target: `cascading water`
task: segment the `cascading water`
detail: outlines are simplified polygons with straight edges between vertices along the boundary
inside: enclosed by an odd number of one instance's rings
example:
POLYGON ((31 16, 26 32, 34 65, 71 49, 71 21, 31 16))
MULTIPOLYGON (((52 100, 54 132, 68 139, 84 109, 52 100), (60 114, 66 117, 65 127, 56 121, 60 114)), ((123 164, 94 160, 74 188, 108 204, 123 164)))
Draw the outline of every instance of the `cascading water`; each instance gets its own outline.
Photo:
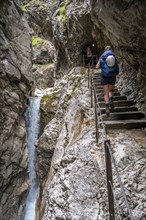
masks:
POLYGON ((38 137, 39 132, 40 112, 40 102, 41 98, 39 97, 30 97, 29 100, 29 106, 26 112, 25 111, 25 116, 27 135, 27 140, 29 159, 29 171, 30 189, 29 194, 28 194, 25 207, 24 220, 35 220, 35 210, 38 192, 39 192, 39 184, 38 179, 36 173, 36 167, 35 169, 36 163, 36 158, 35 143, 38 137))

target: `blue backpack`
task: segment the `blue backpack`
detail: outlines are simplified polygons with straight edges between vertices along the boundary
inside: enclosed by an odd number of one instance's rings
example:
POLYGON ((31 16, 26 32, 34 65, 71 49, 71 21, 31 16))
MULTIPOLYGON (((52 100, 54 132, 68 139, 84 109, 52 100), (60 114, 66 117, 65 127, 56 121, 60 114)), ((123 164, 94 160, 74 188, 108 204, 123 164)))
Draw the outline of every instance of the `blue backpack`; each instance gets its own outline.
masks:
POLYGON ((100 64, 102 71, 102 75, 106 77, 115 77, 118 73, 119 75, 119 69, 116 57, 115 56, 115 55, 112 50, 107 50, 109 51, 105 51, 102 55, 102 59, 100 60, 100 64))

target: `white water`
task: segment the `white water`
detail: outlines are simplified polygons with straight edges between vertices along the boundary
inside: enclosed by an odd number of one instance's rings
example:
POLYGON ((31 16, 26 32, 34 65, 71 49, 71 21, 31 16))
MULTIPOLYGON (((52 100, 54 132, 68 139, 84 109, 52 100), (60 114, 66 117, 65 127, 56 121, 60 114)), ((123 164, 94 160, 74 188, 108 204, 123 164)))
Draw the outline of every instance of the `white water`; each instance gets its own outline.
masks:
POLYGON ((29 159, 29 174, 30 188, 29 193, 27 198, 25 207, 24 220, 35 220, 35 209, 37 197, 39 190, 39 186, 38 179, 36 173, 36 158, 35 143, 38 137, 39 132, 40 112, 40 97, 30 97, 29 100, 29 106, 25 114, 26 127, 27 131, 27 140, 29 159))

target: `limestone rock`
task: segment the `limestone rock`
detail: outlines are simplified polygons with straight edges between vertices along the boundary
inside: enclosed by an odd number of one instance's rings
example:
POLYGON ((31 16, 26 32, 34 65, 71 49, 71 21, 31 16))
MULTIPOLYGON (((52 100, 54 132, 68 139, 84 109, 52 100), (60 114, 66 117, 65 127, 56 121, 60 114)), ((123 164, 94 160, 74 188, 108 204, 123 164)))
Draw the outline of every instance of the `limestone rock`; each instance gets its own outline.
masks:
MULTIPOLYGON (((39 140, 37 146, 38 162, 37 169, 41 182, 41 193, 40 208, 38 211, 38 218, 45 220, 49 218, 50 220, 61 219, 82 219, 86 220, 93 219, 105 220, 109 218, 108 214, 105 170, 104 151, 104 141, 103 137, 105 134, 100 128, 100 138, 97 146, 95 135, 95 130, 94 111, 90 107, 90 91, 87 86, 87 72, 81 68, 75 68, 55 85, 54 90, 60 91, 57 104, 56 113, 53 119, 49 122, 39 140)), ((113 154, 115 158, 126 193, 133 216, 137 219, 142 219, 144 216, 144 191, 145 179, 144 175, 145 167, 144 159, 145 151, 145 139, 146 141, 145 131, 138 130, 126 131, 121 130, 116 132, 112 131, 108 134, 108 138, 110 138, 112 146, 113 154)), ((127 213, 120 192, 119 183, 115 172, 113 169, 114 188, 116 197, 120 206, 123 220, 127 220, 127 213)))
MULTIPOLYGON (((97 1, 93 0, 86 0, 80 1, 76 0, 72 1, 64 0, 66 1, 48 1, 42 0, 43 8, 41 13, 37 13, 41 10, 39 7, 28 7, 29 13, 37 19, 33 19, 34 24, 41 28, 41 33, 44 34, 43 29, 48 30, 49 39, 53 42, 57 51, 57 57, 55 65, 55 70, 57 75, 61 76, 61 73, 66 74, 66 68, 83 63, 81 55, 82 55, 85 46, 92 43, 96 43, 98 48, 99 53, 102 53, 105 46, 110 44, 112 45, 117 55, 119 60, 121 60, 124 66, 125 60, 137 73, 137 77, 136 82, 141 89, 142 94, 145 95, 146 89, 145 77, 146 77, 145 71, 146 49, 144 45, 146 40, 145 17, 146 3, 133 1, 123 1, 119 3, 115 0, 110 1, 106 0, 97 1), (47 23, 37 22, 41 20, 43 13, 47 23)), ((146 106, 145 101, 144 104, 146 106)))
POLYGON ((21 219, 24 203, 28 189, 28 172, 27 174, 28 159, 26 143, 26 135, 25 124, 23 116, 23 113, 26 107, 27 97, 28 97, 33 85, 33 80, 31 74, 31 50, 30 45, 31 43, 29 34, 27 29, 28 27, 24 17, 22 16, 22 12, 16 0, 11 1, 1 1, 0 5, 0 67, 1 71, 0 78, 0 147, 0 198, 0 219, 5 220, 10 219, 21 219))
POLYGON ((45 64, 54 63, 55 59, 55 49, 52 43, 48 41, 44 40, 40 38, 34 37, 32 41, 33 51, 33 63, 38 64, 43 64, 41 65, 45 64), (33 46, 33 42, 36 40, 37 42, 37 39, 40 39, 40 44, 39 42, 37 43, 33 46))
POLYGON ((54 86, 55 81, 54 72, 54 64, 48 64, 44 65, 33 65, 33 75, 35 79, 37 89, 41 89, 40 90, 49 88, 54 86))
POLYGON ((54 63, 56 59, 56 52, 54 47, 52 43, 48 41, 41 38, 33 37, 32 41, 33 51, 33 73, 35 80, 37 89, 45 89, 53 86, 54 85, 55 75, 54 73, 55 71, 54 63))
POLYGON ((58 98, 57 109, 53 119, 49 122, 39 140, 37 145, 38 161, 38 173, 41 180, 42 188, 42 198, 39 218, 46 219, 54 219, 58 218, 65 219, 106 219, 106 210, 105 195, 103 189, 103 178, 100 172, 100 169, 94 155, 96 147, 94 124, 92 112, 89 108, 90 104, 89 91, 87 87, 87 73, 84 68, 74 68, 71 72, 56 84, 56 90, 60 90, 60 97, 58 98), (45 213, 42 212, 45 207, 45 213), (103 202, 103 206, 99 205, 103 202), (46 189, 48 193, 46 195, 46 189))

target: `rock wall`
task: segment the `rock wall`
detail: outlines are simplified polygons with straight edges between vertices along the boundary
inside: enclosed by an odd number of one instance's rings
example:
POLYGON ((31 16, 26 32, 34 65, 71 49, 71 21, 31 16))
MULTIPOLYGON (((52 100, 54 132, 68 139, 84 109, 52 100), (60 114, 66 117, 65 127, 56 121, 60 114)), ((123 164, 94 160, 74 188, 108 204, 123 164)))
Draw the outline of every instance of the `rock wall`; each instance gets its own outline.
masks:
POLYGON ((62 78, 54 88, 53 93, 57 93, 56 112, 53 119, 48 124, 45 128, 44 132, 39 139, 37 146, 38 161, 37 166, 38 175, 39 175, 41 183, 41 194, 38 209, 38 219, 49 219, 53 220, 58 219, 70 219, 74 220, 85 219, 91 220, 102 219, 107 219, 107 207, 105 194, 104 181, 103 175, 100 171, 99 164, 96 159, 96 149, 95 126, 92 109, 90 107, 90 92, 87 83, 87 70, 83 68, 73 68, 68 74, 62 78))
POLYGON ((102 45, 111 44, 122 62, 122 68, 123 74, 121 74, 121 84, 125 85, 125 88, 121 88, 121 91, 127 93, 127 89, 131 90, 131 86, 137 90, 137 92, 132 90, 132 95, 130 92, 130 97, 133 97, 136 101, 138 100, 143 104, 142 111, 143 109, 146 115, 146 95, 145 97, 146 89, 146 70, 145 72, 146 48, 145 46, 146 42, 146 31, 145 26, 146 14, 145 16, 146 4, 142 1, 131 1, 133 0, 119 2, 114 0, 110 1, 106 0, 107 1, 98 1, 90 0, 91 12, 91 18, 94 24, 94 34, 96 39, 101 42, 97 33, 97 30, 100 30, 100 34, 103 40, 102 45))
MULTIPOLYGON (((145 81, 146 75, 145 69, 146 51, 145 45, 146 41, 146 33, 145 26, 146 14, 145 16, 146 4, 142 1, 125 0, 119 3, 115 0, 110 1, 106 0, 96 1, 98 0, 83 0, 79 1, 77 0, 69 1, 71 0, 59 1, 50 1, 40 0, 34 8, 34 3, 29 5, 27 8, 27 13, 32 15, 35 28, 39 32, 50 39, 53 43, 57 51, 57 57, 55 67, 55 71, 58 76, 66 73, 66 69, 76 65, 77 66, 82 64, 82 53, 85 45, 95 42, 97 45, 100 52, 102 52, 104 47, 109 44, 113 47, 120 61, 125 64, 125 69, 131 66, 134 70, 135 84, 133 85, 139 88, 139 92, 145 95, 146 91, 146 85, 145 81), (40 21, 43 16, 45 20, 44 25, 40 21), (40 7, 41 3, 44 7, 40 7)), ((143 102, 146 107, 146 97, 143 102)), ((126 87, 129 85, 127 80, 126 87)))
MULTIPOLYGON (((141 1, 126 0, 119 3, 115 0, 103 0, 99 1, 93 0, 73 0, 47 1, 43 0, 41 1, 25 1, 25 9, 28 14, 31 25, 36 32, 52 41, 57 51, 57 57, 55 65, 55 69, 56 77, 61 80, 55 82, 55 87, 50 90, 46 91, 45 95, 42 100, 41 107, 45 116, 44 121, 48 123, 37 143, 37 153, 38 157, 37 166, 37 172, 40 179, 41 187, 40 199, 38 203, 38 219, 88 219, 108 219, 107 210, 107 202, 105 196, 106 188, 102 171, 103 153, 101 148, 96 149, 95 134, 95 128, 93 122, 93 112, 91 113, 89 109, 90 104, 89 102, 90 98, 87 83, 83 79, 81 70, 74 68, 70 73, 69 68, 82 64, 82 51, 85 46, 94 42, 98 45, 98 49, 102 52, 104 47, 109 44, 113 47, 121 64, 121 70, 118 85, 122 93, 128 95, 129 99, 133 99, 138 101, 138 106, 146 113, 146 98, 145 93, 146 89, 145 76, 145 41, 146 39, 144 13, 146 4, 141 1), (45 21, 43 24, 42 17, 45 21)), ((134 213, 134 217, 142 219, 144 215, 141 194, 143 191, 143 184, 137 184, 132 188, 133 192, 137 192, 137 187, 140 188, 136 196, 130 197, 130 192, 132 183, 137 174, 135 173, 131 176, 130 183, 124 182, 127 187, 128 184, 128 195, 130 198, 130 205, 134 213), (140 205, 137 205, 137 201, 140 196, 140 205)), ((126 175, 129 176, 127 165, 132 171, 133 163, 129 158, 131 153, 130 151, 128 157, 126 153, 121 155, 120 163, 127 161, 126 175)), ((119 192, 118 183, 116 183, 117 194, 122 208, 122 219, 126 219, 126 212, 119 192)), ((132 140, 119 132, 118 135, 122 137, 115 148, 116 151, 125 138, 132 140)), ((137 149, 138 145, 133 141, 130 141, 131 146, 134 142, 134 148, 137 149)), ((140 170, 144 170, 143 158, 140 170)), ((143 173, 138 178, 143 180, 143 173)), ((132 161, 134 161, 134 155, 132 155, 132 161)), ((122 169, 119 170, 123 176, 122 169)), ((43 82, 40 88, 43 87, 43 82)))
MULTIPOLYGON (((54 110, 54 115, 45 128, 43 133, 39 139, 37 145, 37 153, 38 157, 37 164, 37 171, 40 181, 40 195, 37 212, 37 218, 45 220, 49 219, 53 220, 57 219, 86 220, 109 220, 108 210, 106 182, 106 174, 104 156, 104 146, 105 134, 100 127, 99 132, 99 143, 96 142, 95 127, 94 108, 91 108, 91 98, 87 80, 87 69, 78 67, 79 68, 73 68, 70 72, 57 82, 53 89, 50 90, 49 93, 42 98, 42 107, 54 110)), ((141 220, 145 219, 144 205, 145 199, 144 191, 146 182, 145 175, 145 153, 146 131, 141 129, 123 130, 119 129, 114 131, 110 130, 107 136, 111 142, 112 150, 128 200, 130 208, 135 219, 141 220)), ((114 189, 116 198, 119 205, 122 220, 127 220, 128 217, 117 176, 114 167, 113 170, 114 189)), ((131 77, 131 87, 126 91, 133 90, 132 83, 135 79, 131 77)), ((118 218, 118 214, 115 206, 116 218, 118 218)))
POLYGON ((26 144, 26 132, 23 114, 26 107, 27 100, 33 85, 33 80, 31 74, 31 43, 29 34, 27 24, 20 8, 18 0, 10 0, 6 1, 0 1, 0 190, 0 219, 5 220, 23 219, 21 218, 24 202, 28 188, 28 158, 26 144))

